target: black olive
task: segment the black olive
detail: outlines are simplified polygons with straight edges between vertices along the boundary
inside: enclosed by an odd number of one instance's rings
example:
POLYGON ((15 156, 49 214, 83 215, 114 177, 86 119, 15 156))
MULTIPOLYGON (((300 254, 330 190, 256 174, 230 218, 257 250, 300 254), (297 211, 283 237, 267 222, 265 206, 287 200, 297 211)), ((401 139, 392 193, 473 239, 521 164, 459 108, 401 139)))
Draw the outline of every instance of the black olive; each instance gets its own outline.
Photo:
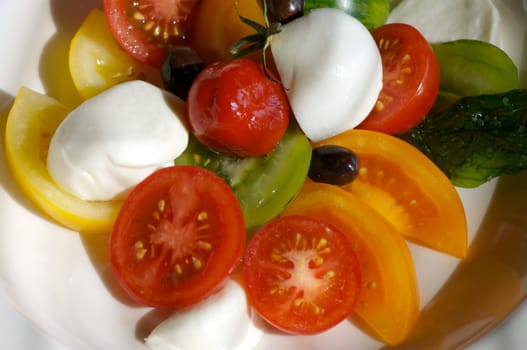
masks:
POLYGON ((326 183, 336 185, 344 185, 352 181, 357 176, 359 168, 359 160, 355 153, 348 149, 340 146, 332 145, 316 147, 312 152, 312 157, 310 167, 308 174, 309 178, 316 182, 326 183))
POLYGON ((284 24, 293 20, 303 15, 304 7, 304 0, 266 0, 267 8, 267 16, 268 20, 272 23, 280 23, 284 24))
POLYGON ((161 67, 161 76, 165 89, 185 100, 187 99, 189 89, 196 76, 206 66, 201 58, 192 48, 185 46, 176 46, 169 51, 161 67))

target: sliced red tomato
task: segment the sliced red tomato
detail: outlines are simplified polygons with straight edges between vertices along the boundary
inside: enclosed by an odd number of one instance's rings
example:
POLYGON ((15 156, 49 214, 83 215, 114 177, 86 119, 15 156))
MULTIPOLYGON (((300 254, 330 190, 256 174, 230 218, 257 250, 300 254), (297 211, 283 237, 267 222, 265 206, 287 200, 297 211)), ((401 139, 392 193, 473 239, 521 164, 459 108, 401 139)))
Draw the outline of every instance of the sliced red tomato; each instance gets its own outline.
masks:
POLYGON ((363 331, 389 345, 396 345, 401 343, 413 329, 419 313, 419 301, 416 277, 412 258, 406 242, 390 223, 356 196, 337 186, 319 183, 307 183, 286 209, 283 215, 304 215, 320 219, 330 223, 347 236, 352 245, 353 249, 346 248, 348 254, 356 254, 359 260, 362 282, 360 288, 359 299, 351 318, 363 331))
POLYGON ((383 86, 376 104, 374 108, 366 119, 357 127, 360 128, 384 132, 390 134, 394 134, 403 132, 418 124, 433 105, 439 89, 439 66, 432 47, 417 29, 410 25, 401 23, 391 23, 379 27, 373 30, 372 34, 379 48, 383 65, 383 86))
POLYGON ((123 205, 116 220, 111 236, 110 245, 110 261, 117 280, 128 294, 139 303, 157 307, 181 307, 194 304, 218 289, 239 263, 245 244, 245 228, 241 208, 229 186, 218 176, 206 169, 194 166, 174 166, 159 170, 148 177, 133 190, 123 205))
POLYGON ((232 61, 212 63, 203 69, 193 82, 187 98, 189 124, 195 136, 204 144, 218 151, 242 157, 257 157, 271 152, 285 133, 288 127, 290 114, 290 109, 287 96, 283 88, 280 84, 269 79, 264 73, 262 64, 245 58, 241 58, 232 61))
POLYGON ((194 6, 197 0, 174 0, 170 1, 158 0, 103 0, 104 11, 114 37, 121 46, 139 61, 147 63, 156 67, 160 67, 167 53, 168 48, 186 42, 194 6))
POLYGON ((361 283, 358 260, 350 241, 340 230, 322 220, 304 216, 292 215, 276 219, 263 226, 250 241, 245 254, 242 273, 249 301, 259 315, 271 324, 284 331, 297 334, 314 334, 324 331, 340 322, 350 315, 357 301, 361 283))
POLYGON ((357 177, 343 188, 359 197, 391 222, 404 237, 414 242, 461 258, 465 257, 467 250, 467 224, 463 205, 455 188, 443 172, 428 158, 413 146, 398 138, 380 132, 353 129, 314 145, 337 145, 352 150, 359 158, 360 165, 357 177))

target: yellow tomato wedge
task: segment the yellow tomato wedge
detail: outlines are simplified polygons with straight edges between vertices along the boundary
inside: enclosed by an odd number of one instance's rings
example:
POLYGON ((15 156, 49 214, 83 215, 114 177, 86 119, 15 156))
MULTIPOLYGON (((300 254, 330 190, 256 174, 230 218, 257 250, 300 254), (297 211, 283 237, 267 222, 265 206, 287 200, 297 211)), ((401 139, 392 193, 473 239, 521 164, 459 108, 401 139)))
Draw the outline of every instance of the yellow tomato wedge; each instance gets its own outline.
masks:
POLYGON ((68 61, 72 79, 80 94, 85 100, 121 82, 140 79, 148 81, 154 85, 161 86, 161 74, 159 70, 135 60, 115 42, 105 18, 104 13, 95 7, 88 15, 74 36, 70 44, 68 61))
POLYGON ((400 344, 414 328, 419 312, 419 296, 413 261, 405 240, 390 223, 356 196, 337 186, 318 183, 306 183, 301 191, 281 215, 302 214, 318 218, 329 222, 348 235, 353 244, 361 266, 362 287, 355 311, 351 318, 362 330, 374 337, 390 345, 400 344))
POLYGON ((393 136, 378 132, 353 129, 318 143, 314 147, 325 145, 337 145, 350 149, 359 157, 360 164, 358 177, 343 188, 359 197, 391 222, 404 237, 416 243, 463 259, 467 252, 467 226, 464 208, 460 198, 455 188, 443 172, 428 158, 413 146, 393 136))
POLYGON ((47 152, 51 138, 57 127, 69 112, 69 109, 52 98, 23 87, 19 91, 8 116, 5 133, 6 160, 10 171, 15 181, 25 195, 41 210, 62 225, 73 230, 85 233, 109 233, 121 205, 121 201, 93 202, 81 200, 58 187, 48 172, 46 164, 47 152))

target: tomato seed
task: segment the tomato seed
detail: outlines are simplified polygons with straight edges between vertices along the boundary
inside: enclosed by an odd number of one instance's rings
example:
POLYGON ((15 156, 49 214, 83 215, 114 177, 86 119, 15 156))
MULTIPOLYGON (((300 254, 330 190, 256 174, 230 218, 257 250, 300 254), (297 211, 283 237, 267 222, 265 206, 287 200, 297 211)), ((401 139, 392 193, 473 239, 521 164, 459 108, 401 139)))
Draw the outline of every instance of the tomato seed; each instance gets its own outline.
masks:
POLYGON ((162 213, 163 213, 166 207, 166 203, 165 200, 160 200, 157 204, 158 210, 162 213))
POLYGON ((199 247, 207 251, 211 251, 212 249, 212 244, 208 242, 202 241, 201 240, 197 242, 199 247))
POLYGON ((327 280, 334 278, 336 275, 335 271, 333 270, 328 270, 324 275, 324 279, 327 280))
POLYGON ((314 263, 315 266, 321 266, 323 264, 324 260, 321 256, 318 255, 314 257, 310 260, 314 263))
POLYGON ((192 256, 192 261, 193 265, 196 270, 200 270, 202 267, 202 262, 199 258, 192 256))
POLYGON ((208 213, 205 211, 203 211, 199 213, 197 219, 199 221, 203 221, 207 219, 208 217, 208 213))
MULTIPOLYGON (((317 251, 318 250, 323 248, 327 246, 328 242, 327 239, 323 238, 321 239, 320 239, 316 246, 317 251)), ((330 233, 330 229, 328 228, 326 228, 326 232, 330 233)))

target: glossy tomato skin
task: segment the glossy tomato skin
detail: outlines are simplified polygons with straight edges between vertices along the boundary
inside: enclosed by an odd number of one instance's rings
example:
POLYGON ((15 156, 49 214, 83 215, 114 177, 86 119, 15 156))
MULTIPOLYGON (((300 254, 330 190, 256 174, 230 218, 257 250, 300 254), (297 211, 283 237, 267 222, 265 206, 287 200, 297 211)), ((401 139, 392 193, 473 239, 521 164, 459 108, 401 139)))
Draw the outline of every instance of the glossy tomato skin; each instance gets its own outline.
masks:
POLYGON ((116 41, 135 58, 140 61, 156 67, 160 67, 170 47, 183 43, 187 40, 189 27, 192 20, 193 10, 196 0, 175 0, 171 2, 156 0, 141 0, 137 1, 127 0, 104 0, 103 7, 107 20, 116 41))
POLYGON ((354 308, 358 299, 361 279, 358 259, 353 250, 353 246, 344 233, 322 220, 300 215, 290 215, 273 220, 262 227, 251 240, 246 250, 242 268, 242 275, 249 301, 259 315, 272 325, 286 332, 296 334, 315 334, 331 328, 350 315, 354 308))
POLYGON ((269 153, 276 145, 288 128, 290 116, 290 109, 287 97, 282 86, 266 77, 261 64, 246 58, 242 58, 231 61, 214 63, 207 66, 197 77, 191 87, 187 100, 189 125, 194 135, 204 144, 218 151, 241 157, 257 157, 269 153))
POLYGON ((419 123, 431 108, 438 94, 440 73, 438 63, 432 47, 417 29, 410 25, 401 23, 393 23, 383 25, 373 30, 372 34, 379 48, 383 64, 383 86, 376 105, 365 120, 357 128, 378 131, 390 134, 396 134, 406 131, 419 123))
POLYGON ((110 261, 117 280, 130 297, 141 304, 157 307, 184 307, 197 303, 221 287, 226 278, 232 273, 240 261, 245 243, 245 228, 241 209, 232 191, 224 181, 213 173, 203 168, 194 166, 172 166, 157 171, 148 177, 134 189, 124 203, 113 227, 110 242, 110 261))

